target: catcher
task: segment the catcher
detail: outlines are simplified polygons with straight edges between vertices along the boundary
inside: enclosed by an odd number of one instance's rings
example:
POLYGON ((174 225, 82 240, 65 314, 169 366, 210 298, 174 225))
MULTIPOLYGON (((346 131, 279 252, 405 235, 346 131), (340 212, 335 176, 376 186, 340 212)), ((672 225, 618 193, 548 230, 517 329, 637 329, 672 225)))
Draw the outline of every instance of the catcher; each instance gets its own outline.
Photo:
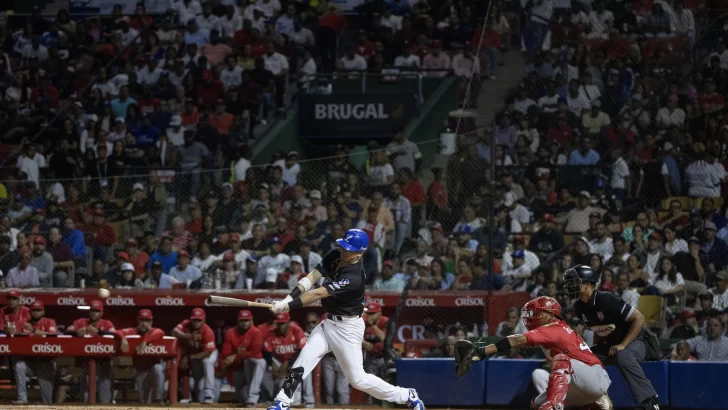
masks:
POLYGON ((522 316, 527 332, 521 335, 513 335, 483 347, 478 347, 466 340, 457 341, 455 348, 456 371, 459 376, 463 376, 471 366, 472 362, 499 352, 505 352, 521 346, 541 346, 551 367, 546 391, 534 398, 530 407, 535 410, 561 410, 566 406, 587 409, 612 410, 612 404, 607 394, 611 381, 601 362, 590 350, 581 337, 576 334, 561 317, 561 307, 555 299, 548 297, 540 297, 530 301, 524 306, 522 316))

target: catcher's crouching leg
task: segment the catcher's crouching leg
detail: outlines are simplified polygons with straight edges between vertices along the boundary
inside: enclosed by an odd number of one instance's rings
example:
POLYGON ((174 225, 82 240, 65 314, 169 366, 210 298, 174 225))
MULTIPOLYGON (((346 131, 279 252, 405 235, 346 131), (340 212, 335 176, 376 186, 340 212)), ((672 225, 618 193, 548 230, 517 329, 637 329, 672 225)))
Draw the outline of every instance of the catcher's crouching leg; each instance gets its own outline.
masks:
POLYGON ((537 408, 540 410, 561 410, 564 406, 563 402, 567 394, 573 372, 570 360, 566 355, 560 354, 552 359, 548 385, 546 395, 546 402, 537 408))

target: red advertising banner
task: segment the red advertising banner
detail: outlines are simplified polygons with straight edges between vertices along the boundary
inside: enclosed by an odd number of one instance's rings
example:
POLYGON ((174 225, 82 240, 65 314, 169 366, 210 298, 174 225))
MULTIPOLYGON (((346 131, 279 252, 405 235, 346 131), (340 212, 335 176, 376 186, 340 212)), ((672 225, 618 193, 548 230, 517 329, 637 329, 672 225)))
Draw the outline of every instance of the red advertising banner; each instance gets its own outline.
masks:
POLYGON ((138 336, 126 336, 129 346, 128 352, 121 352, 118 347, 120 342, 112 336, 79 337, 65 336, 52 337, 38 336, 21 336, 9 337, 2 335, 0 339, 0 354, 24 356, 42 356, 55 357, 59 356, 92 357, 135 356, 163 357, 167 358, 176 357, 178 342, 175 337, 167 337, 147 345, 143 353, 136 354, 136 349, 142 339, 138 336))

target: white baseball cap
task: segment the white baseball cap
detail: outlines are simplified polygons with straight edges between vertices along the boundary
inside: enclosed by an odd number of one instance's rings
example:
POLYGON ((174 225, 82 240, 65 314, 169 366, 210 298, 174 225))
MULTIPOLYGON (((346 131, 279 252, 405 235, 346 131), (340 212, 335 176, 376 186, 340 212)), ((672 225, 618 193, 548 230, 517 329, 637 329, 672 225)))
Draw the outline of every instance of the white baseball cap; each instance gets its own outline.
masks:
POLYGON ((130 263, 126 262, 128 263, 123 263, 120 268, 121 272, 128 271, 135 271, 135 270, 134 266, 130 263))
POLYGON ((303 265, 303 260, 301 256, 299 255, 295 255, 291 257, 291 263, 297 263, 303 265))
POLYGON ((140 190, 144 191, 144 185, 141 183, 135 183, 133 186, 133 191, 140 190))
POLYGON ((177 115, 176 115, 171 118, 170 123, 171 126, 180 126, 182 125, 182 121, 181 116, 177 115))

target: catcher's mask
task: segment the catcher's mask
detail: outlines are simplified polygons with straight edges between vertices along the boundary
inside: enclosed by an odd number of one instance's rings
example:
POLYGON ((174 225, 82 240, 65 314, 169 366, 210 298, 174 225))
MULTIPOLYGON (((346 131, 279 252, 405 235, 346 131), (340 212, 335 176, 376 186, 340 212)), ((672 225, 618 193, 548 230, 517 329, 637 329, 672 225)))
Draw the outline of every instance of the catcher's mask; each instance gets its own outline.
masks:
POLYGON ((572 300, 578 299, 581 291, 581 284, 582 282, 575 268, 571 268, 566 270, 564 274, 564 290, 567 297, 572 300))
POLYGON ((522 320, 527 330, 534 330, 542 325, 541 321, 542 315, 545 312, 551 313, 555 318, 562 319, 561 314, 561 306, 556 300, 550 297, 543 296, 532 300, 527 303, 524 306, 522 310, 522 320))

